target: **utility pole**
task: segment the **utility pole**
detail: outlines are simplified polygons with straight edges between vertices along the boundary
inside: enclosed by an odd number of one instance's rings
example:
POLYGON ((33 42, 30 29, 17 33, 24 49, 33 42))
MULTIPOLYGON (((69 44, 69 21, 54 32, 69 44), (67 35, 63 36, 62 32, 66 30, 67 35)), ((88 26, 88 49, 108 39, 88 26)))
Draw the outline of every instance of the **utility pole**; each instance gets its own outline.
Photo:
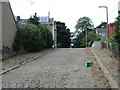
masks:
POLYGON ((87 47, 87 27, 86 29, 86 49, 87 47))
POLYGON ((86 49, 87 47, 87 24, 85 20, 84 24, 84 28, 86 39, 85 41, 86 45, 86 49))

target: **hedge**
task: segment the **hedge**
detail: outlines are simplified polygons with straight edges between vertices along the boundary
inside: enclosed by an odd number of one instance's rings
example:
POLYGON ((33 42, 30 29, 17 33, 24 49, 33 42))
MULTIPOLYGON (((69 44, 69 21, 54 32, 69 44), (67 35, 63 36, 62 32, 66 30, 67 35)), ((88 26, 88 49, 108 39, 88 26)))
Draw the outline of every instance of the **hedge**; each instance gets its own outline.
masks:
POLYGON ((32 52, 39 51, 46 48, 51 48, 53 43, 52 38, 52 34, 48 28, 46 27, 48 26, 41 25, 37 26, 32 24, 25 24, 23 25, 19 25, 18 28, 17 34, 15 40, 15 42, 13 44, 13 49, 15 53, 16 51, 16 53, 22 50, 23 51, 28 52, 32 52))

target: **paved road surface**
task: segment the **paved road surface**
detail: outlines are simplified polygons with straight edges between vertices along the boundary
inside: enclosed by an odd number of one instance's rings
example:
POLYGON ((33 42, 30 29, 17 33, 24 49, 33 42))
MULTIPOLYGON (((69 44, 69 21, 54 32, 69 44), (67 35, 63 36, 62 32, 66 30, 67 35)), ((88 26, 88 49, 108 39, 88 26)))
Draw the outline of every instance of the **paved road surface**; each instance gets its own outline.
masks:
POLYGON ((84 67, 84 62, 89 60, 87 53, 85 50, 86 49, 70 49, 64 48, 66 49, 60 48, 62 49, 58 49, 52 52, 37 59, 19 67, 19 68, 13 70, 3 75, 2 80, 3 78, 3 88, 29 88, 27 87, 34 88, 66 88, 93 88, 94 86, 94 80, 92 77, 91 71, 90 67, 84 67))

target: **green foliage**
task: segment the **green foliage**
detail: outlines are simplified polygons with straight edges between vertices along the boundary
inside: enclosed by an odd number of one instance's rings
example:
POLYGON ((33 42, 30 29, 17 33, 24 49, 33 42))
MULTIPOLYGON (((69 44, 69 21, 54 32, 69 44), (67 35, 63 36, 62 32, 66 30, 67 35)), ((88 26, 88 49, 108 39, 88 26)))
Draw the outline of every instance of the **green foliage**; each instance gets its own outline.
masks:
POLYGON ((93 41, 101 39, 99 38, 100 37, 96 35, 95 30, 93 30, 94 26, 90 18, 88 17, 84 17, 80 18, 77 22, 77 23, 75 27, 76 29, 75 34, 76 36, 73 41, 75 49, 76 48, 82 48, 86 47, 86 29, 87 31, 87 46, 90 47, 92 45, 93 41))
POLYGON ((77 33, 82 32, 85 30, 90 30, 94 28, 94 27, 93 23, 89 17, 83 17, 79 18, 79 20, 77 22, 76 27, 75 25, 76 31, 77 33))
POLYGON ((114 36, 108 36, 110 37, 105 36, 107 37, 101 37, 101 40, 105 41, 106 39, 110 44, 111 42, 114 47, 116 43, 115 40, 114 36))
POLYGON ((95 28, 105 28, 107 25, 107 23, 105 22, 100 22, 102 23, 95 28))
POLYGON ((91 47, 94 41, 100 40, 99 36, 97 36, 95 31, 89 31, 88 34, 87 43, 88 41, 88 47, 91 47))
POLYGON ((41 49, 48 48, 52 47, 52 35, 48 28, 44 26, 42 26, 42 25, 38 27, 38 26, 31 24, 27 24, 23 25, 20 25, 18 26, 18 30, 15 41, 13 45, 13 48, 15 52, 21 51, 20 50, 22 46, 22 49, 25 49, 23 50, 29 52, 40 51, 41 49))
POLYGON ((69 29, 66 28, 65 23, 60 22, 56 22, 57 34, 57 47, 62 48, 69 48, 70 46, 71 41, 70 37, 70 33, 71 34, 69 29))
POLYGON ((114 23, 116 28, 115 29, 115 33, 114 38, 115 38, 117 43, 120 43, 120 17, 119 15, 116 19, 116 21, 114 23))
MULTIPOLYGON (((74 47, 77 48, 82 48, 86 47, 86 41, 85 32, 78 34, 76 38, 73 40, 74 44, 74 47)), ((96 35, 95 31, 88 31, 87 36, 87 46, 90 47, 91 47, 94 41, 99 40, 100 40, 99 36, 96 35)))
POLYGON ((118 45, 119 51, 120 49, 120 17, 119 15, 116 19, 115 23, 114 21, 115 29, 115 35, 114 33, 113 37, 115 40, 115 41, 118 45))
POLYGON ((39 27, 41 34, 44 39, 43 41, 44 41, 43 45, 44 43, 44 48, 50 48, 51 47, 53 43, 52 38, 52 34, 49 30, 45 25, 39 25, 39 27))
POLYGON ((39 25, 40 24, 39 21, 39 17, 37 17, 37 13, 34 13, 36 14, 32 16, 28 19, 28 23, 31 24, 39 25))

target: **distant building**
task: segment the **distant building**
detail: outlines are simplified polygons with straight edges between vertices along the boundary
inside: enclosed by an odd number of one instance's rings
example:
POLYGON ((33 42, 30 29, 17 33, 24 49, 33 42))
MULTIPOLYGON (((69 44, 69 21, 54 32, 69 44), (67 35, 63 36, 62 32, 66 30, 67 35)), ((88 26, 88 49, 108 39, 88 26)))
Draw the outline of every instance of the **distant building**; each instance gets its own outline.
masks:
POLYGON ((115 27, 114 24, 109 24, 108 26, 108 30, 109 36, 112 36, 113 35, 115 31, 115 27))
POLYGON ((96 33, 100 36, 102 37, 107 36, 107 29, 105 28, 96 28, 96 33))
POLYGON ((107 36, 107 35, 112 36, 114 33, 115 32, 115 27, 114 24, 108 24, 108 32, 107 32, 107 28, 98 28, 96 29, 96 33, 102 37, 107 36), (107 34, 108 33, 108 34, 107 34))
MULTIPOLYGON (((57 36, 56 23, 54 20, 54 18, 50 18, 49 16, 50 15, 46 16, 39 17, 39 21, 41 25, 42 24, 48 26, 48 27, 50 30, 52 34, 53 38, 53 47, 57 47, 57 36)), ((28 19, 23 19, 17 18, 18 25, 19 24, 27 24, 28 23, 28 19)))
POLYGON ((28 23, 28 19, 20 19, 18 22, 18 24, 27 24, 28 23))
POLYGON ((51 19, 47 16, 44 16, 39 18, 39 22, 42 24, 49 24, 49 19, 51 19))
POLYGON ((12 54, 12 45, 14 41, 14 39, 16 35, 17 29, 15 20, 11 7, 10 3, 6 0, 0 0, 0 53, 1 53, 5 56, 10 56, 8 55, 12 54))

